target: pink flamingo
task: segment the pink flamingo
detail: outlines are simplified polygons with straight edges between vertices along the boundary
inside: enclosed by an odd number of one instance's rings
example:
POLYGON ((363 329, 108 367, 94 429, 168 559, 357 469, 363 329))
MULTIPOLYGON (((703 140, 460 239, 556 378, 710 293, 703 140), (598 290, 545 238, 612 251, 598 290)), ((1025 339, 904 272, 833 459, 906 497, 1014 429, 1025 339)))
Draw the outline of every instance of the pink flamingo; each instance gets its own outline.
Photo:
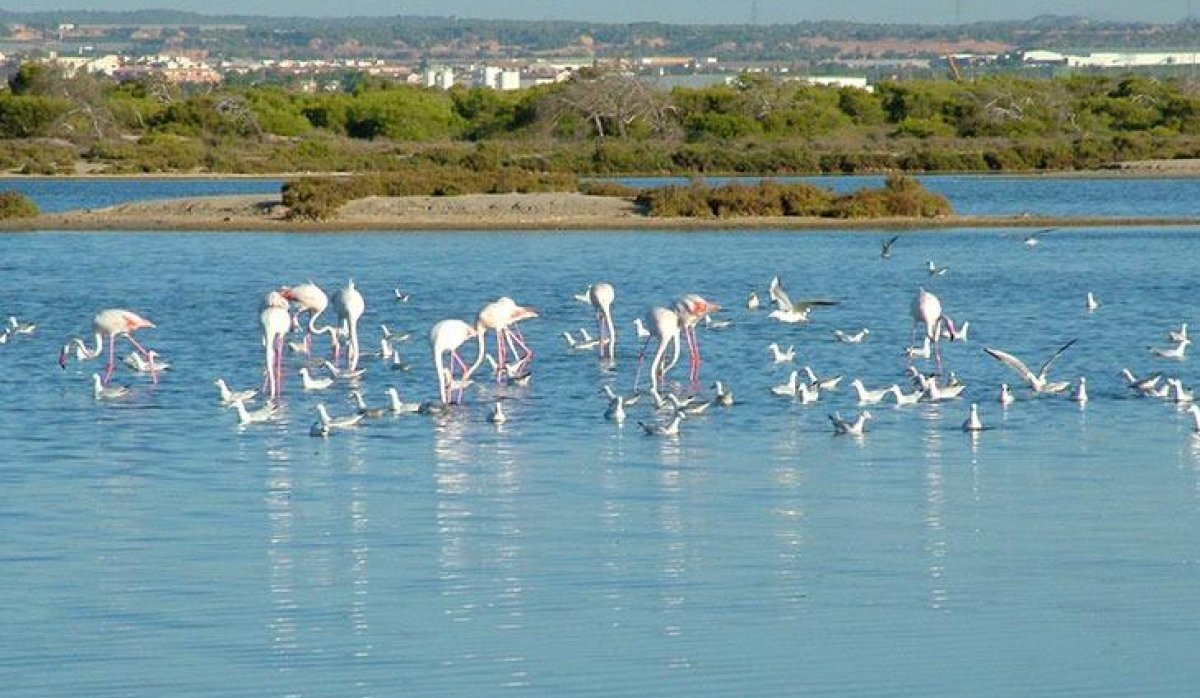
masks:
POLYGON ((263 330, 263 340, 265 351, 266 374, 263 391, 273 399, 280 397, 282 386, 282 353, 283 343, 291 325, 288 300, 279 292, 272 291, 266 296, 263 309, 260 314, 260 320, 263 330))
POLYGON ((597 310, 597 320, 599 327, 598 335, 600 339, 599 350, 599 356, 603 360, 607 347, 607 355, 609 359, 615 359, 615 346, 616 338, 614 325, 611 313, 611 306, 615 297, 615 289, 611 284, 602 282, 591 285, 588 294, 589 303, 597 310))
POLYGON ((695 328, 704 317, 720 310, 720 306, 707 300, 696 294, 686 294, 676 302, 674 309, 678 316, 681 328, 688 345, 690 370, 689 375, 690 381, 694 383, 698 381, 701 362, 701 357, 697 338, 695 332, 695 328))
POLYGON ((911 306, 911 313, 914 323, 914 341, 916 326, 923 326, 925 330, 925 337, 933 343, 936 365, 938 373, 942 372, 939 340, 941 333, 941 328, 944 323, 952 335, 956 331, 951 319, 943 314, 943 309, 940 299, 935 295, 927 291, 923 287, 919 287, 918 293, 911 306))
POLYGON ((487 331, 494 330, 497 343, 497 368, 496 377, 499 382, 507 374, 506 351, 510 346, 516 358, 518 369, 524 369, 533 359, 533 352, 524 341, 516 325, 519 321, 539 317, 538 311, 533 308, 519 305, 510 297, 502 297, 483 306, 478 313, 475 328, 479 351, 475 362, 470 369, 470 373, 474 373, 484 359, 486 350, 485 342, 487 331))
POLYGON ((92 325, 94 336, 94 346, 90 348, 86 346, 81 338, 74 338, 64 345, 58 357, 59 366, 65 369, 69 351, 73 346, 77 348, 77 356, 89 359, 98 357, 103 349, 103 338, 108 337, 109 359, 103 381, 106 386, 115 368, 115 342, 118 337, 126 337, 139 353, 149 362, 153 381, 157 384, 157 377, 152 354, 133 338, 132 333, 139 329, 157 327, 154 323, 132 311, 123 309, 104 309, 94 316, 92 325))
POLYGON ((329 334, 335 363, 340 357, 340 343, 337 336, 337 330, 332 324, 320 327, 316 325, 317 318, 328 308, 329 300, 325 292, 312 282, 307 282, 293 287, 282 287, 279 292, 286 299, 296 304, 296 312, 297 318, 302 313, 309 312, 304 342, 306 353, 310 350, 313 337, 322 334, 329 334))
POLYGON ((444 404, 450 404, 454 382, 453 369, 456 364, 464 372, 459 380, 460 390, 456 402, 460 402, 465 385, 472 371, 466 364, 458 353, 458 349, 467 341, 476 336, 476 328, 461 320, 455 319, 447 319, 437 323, 431 328, 429 339, 432 351, 435 371, 438 379, 440 400, 444 404), (448 369, 442 357, 449 353, 451 365, 448 369))
POLYGON ((365 302, 361 294, 354 286, 354 282, 350 280, 345 287, 337 292, 333 299, 334 309, 339 319, 339 326, 345 328, 348 332, 347 366, 350 371, 356 370, 359 357, 359 344, 357 332, 357 324, 365 310, 365 302))
POLYGON ((657 339, 658 344, 650 368, 652 387, 652 391, 657 394, 660 380, 666 372, 672 368, 678 360, 680 352, 679 340, 680 328, 680 320, 678 315, 675 311, 661 307, 655 307, 646 314, 646 323, 651 329, 639 357, 639 366, 638 377, 635 381, 635 391, 640 377, 641 362, 644 358, 646 349, 652 339, 657 339), (669 344, 673 344, 674 353, 670 362, 664 368, 662 361, 669 344))

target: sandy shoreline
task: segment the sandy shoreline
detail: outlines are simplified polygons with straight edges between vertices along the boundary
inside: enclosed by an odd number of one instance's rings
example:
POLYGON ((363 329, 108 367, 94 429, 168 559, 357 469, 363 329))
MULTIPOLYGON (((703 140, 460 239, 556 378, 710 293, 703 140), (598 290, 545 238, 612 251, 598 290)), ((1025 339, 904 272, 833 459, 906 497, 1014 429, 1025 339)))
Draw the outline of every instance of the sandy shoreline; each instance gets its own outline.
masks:
POLYGON ((230 231, 300 231, 545 230, 665 230, 762 229, 809 230, 848 229, 921 229, 975 227, 1159 226, 1200 226, 1200 218, 1133 217, 1129 218, 1033 216, 950 216, 932 219, 845 219, 772 217, 709 219, 648 217, 629 199, 583 195, 578 193, 539 193, 430 197, 371 197, 346 204, 336 219, 324 221, 290 221, 278 195, 240 195, 185 198, 126 203, 106 208, 41 215, 33 219, 0 222, 0 230, 15 231, 45 230, 230 231))

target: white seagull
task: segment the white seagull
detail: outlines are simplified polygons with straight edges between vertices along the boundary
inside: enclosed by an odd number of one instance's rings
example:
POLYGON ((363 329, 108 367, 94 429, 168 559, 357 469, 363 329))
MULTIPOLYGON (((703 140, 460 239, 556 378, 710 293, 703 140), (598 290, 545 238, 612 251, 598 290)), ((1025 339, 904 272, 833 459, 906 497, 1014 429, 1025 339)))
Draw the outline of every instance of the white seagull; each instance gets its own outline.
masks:
POLYGON ((1176 360, 1184 360, 1186 357, 1186 349, 1191 343, 1190 339, 1185 336, 1176 342, 1178 343, 1173 347, 1166 348, 1154 347, 1149 348, 1151 353, 1160 358, 1176 360))
POLYGON ((806 366, 802 367, 807 376, 809 383, 814 384, 821 390, 826 391, 835 391, 845 375, 841 374, 835 376, 826 378, 819 378, 811 366, 806 366))
POLYGON ((359 426, 364 418, 364 415, 356 413, 352 415, 341 416, 336 418, 330 416, 327 409, 323 403, 319 403, 315 406, 320 419, 320 423, 326 430, 343 429, 353 428, 359 426))
POLYGON ((861 410, 853 421, 849 421, 842 418, 838 412, 828 416, 833 425, 835 434, 839 435, 862 436, 865 432, 865 423, 872 418, 871 412, 861 410))
POLYGON ((416 413, 420 408, 420 403, 406 403, 401 400, 398 390, 394 387, 389 387, 385 391, 389 398, 389 406, 393 414, 405 414, 416 413))
POLYGON ((609 404, 604 413, 605 418, 618 424, 623 423, 626 417, 626 412, 624 408, 624 397, 617 395, 609 404))
POLYGON ((499 425, 504 423, 507 421, 507 417, 503 410, 501 401, 498 400, 493 403, 492 409, 488 417, 490 423, 499 425))
POLYGON ((838 329, 833 330, 833 334, 837 341, 846 344, 858 344, 862 343, 870 332, 868 328, 863 328, 855 333, 848 333, 838 329))
POLYGON ((303 390, 308 391, 315 391, 326 390, 334 383, 334 379, 329 377, 315 377, 311 375, 307 367, 300 367, 299 372, 301 377, 303 390))
POLYGON ((771 387, 771 393, 776 396, 783 397, 793 397, 797 394, 798 385, 797 381, 798 377, 798 371, 794 370, 790 373, 789 379, 786 383, 771 387))
POLYGON ((239 401, 245 402, 252 400, 258 395, 258 391, 254 389, 235 391, 231 390, 222 378, 216 378, 214 383, 218 389, 221 402, 226 406, 232 406, 232 402, 239 401))
POLYGON ((969 414, 961 428, 965 431, 971 432, 983 430, 983 425, 978 413, 978 407, 976 403, 971 403, 969 414))
POLYGON ((1041 366, 1038 373, 1034 374, 1024 363, 1009 353, 993 348, 983 348, 986 353, 1018 373, 1022 378, 1028 382, 1035 393, 1061 393, 1069 388, 1070 382, 1050 382, 1046 376, 1051 365, 1057 358, 1078 340, 1072 339, 1055 351, 1041 366))
POLYGON ((680 432, 680 425, 685 416, 683 412, 677 411, 669 422, 665 425, 653 423, 648 424, 643 422, 637 422, 648 436, 660 436, 671 437, 678 436, 680 432))
POLYGON ((1006 407, 1014 402, 1015 398, 1008 384, 1006 383, 1002 383, 1000 392, 999 401, 1001 405, 1006 407))
POLYGON ((1071 400, 1080 404, 1086 404, 1089 398, 1086 387, 1086 377, 1081 376, 1075 390, 1071 396, 1071 400))
POLYGON ((1088 291, 1086 295, 1085 303, 1085 307, 1088 312, 1092 312, 1099 308, 1100 304, 1092 292, 1088 291))
POLYGON ((927 271, 930 276, 939 276, 944 275, 950 270, 949 266, 938 266, 931 260, 927 260, 927 271))
POLYGON ((278 407, 275 403, 271 402, 266 403, 263 407, 252 411, 247 410, 244 400, 235 400, 232 404, 236 411, 239 425, 245 425, 259 423, 264 423, 274 419, 278 411, 278 407))
POLYGON ((779 344, 773 342, 766 347, 770 352, 774 363, 789 363, 793 361, 795 357, 795 353, 794 346, 789 346, 786 351, 782 350, 779 344))
POLYGON ((101 378, 99 374, 94 373, 92 376, 94 398, 98 400, 118 399, 126 396, 130 394, 131 390, 128 386, 104 386, 101 378))
POLYGON ((889 391, 895 399, 897 406, 906 406, 916 404, 925 394, 924 390, 919 389, 907 394, 903 392, 901 388, 897 385, 891 385, 889 391))
POLYGON ((783 289, 777 276, 772 278, 769 288, 769 295, 775 307, 768 316, 781 322, 788 324, 804 323, 809 321, 809 312, 815 307, 836 305, 837 301, 818 299, 793 301, 783 289))
POLYGON ((891 391, 892 386, 876 390, 867 390, 861 380, 856 378, 850 384, 855 391, 858 405, 870 405, 880 403, 891 391))

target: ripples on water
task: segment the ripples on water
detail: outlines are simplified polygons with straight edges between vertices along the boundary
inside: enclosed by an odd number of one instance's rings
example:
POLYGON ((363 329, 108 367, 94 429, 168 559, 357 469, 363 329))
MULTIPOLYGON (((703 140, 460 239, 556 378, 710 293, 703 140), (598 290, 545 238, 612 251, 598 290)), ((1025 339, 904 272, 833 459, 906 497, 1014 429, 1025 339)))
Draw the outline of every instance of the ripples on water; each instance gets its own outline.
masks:
MULTIPOLYGON (((39 323, 37 334, 0 347, 5 389, 0 394, 1 604, 9 631, 0 636, 0 682, 12 696, 309 695, 1186 695, 1196 681, 1199 449, 1184 415, 1167 404, 1128 398, 1115 372, 1160 368, 1197 382, 1192 363, 1155 363, 1144 348, 1181 321, 1195 321, 1188 273, 1163 274, 1195 257, 1200 230, 1059 230, 1032 252, 997 230, 905 234, 889 263, 878 260, 879 233, 333 234, 329 235, 45 234, 4 237, 3 309, 39 323), (243 431, 215 402, 214 377, 244 388, 259 379, 258 302, 266 289, 310 279, 332 291, 350 275, 366 296, 365 347, 374 349, 380 322, 415 333, 403 350, 416 368, 399 375, 369 360, 364 392, 374 405, 393 384, 409 399, 435 395, 423 337, 434 320, 471 315, 485 301, 506 293, 543 311, 526 331, 538 354, 534 384, 507 403, 510 422, 499 429, 484 420, 492 386, 448 419, 401 416, 325 440, 306 436, 317 397, 301 393, 291 364, 283 421, 243 431), (767 364, 765 344, 781 339, 821 373, 846 372, 873 387, 902 379, 910 300, 918 284, 930 285, 958 320, 971 320, 971 342, 946 347, 947 365, 965 379, 991 430, 970 438, 959 431, 968 403, 873 410, 877 418, 864 439, 831 437, 826 413, 855 410, 845 389, 814 406, 794 405, 766 394, 787 372, 767 364), (679 440, 643 437, 632 420, 621 429, 602 420, 601 384, 628 390, 636 368, 633 314, 692 290, 732 307, 735 330, 701 333, 705 380, 726 379, 742 405, 688 422, 679 440), (86 329, 97 308, 136 308, 159 324, 142 338, 176 364, 156 388, 131 376, 138 393, 120 404, 96 404, 87 387, 91 364, 60 372, 53 361, 60 339, 86 329), (1005 412, 995 402, 997 385, 1015 378, 979 350, 994 344, 1035 362, 1068 337, 1081 338, 1054 368, 1063 378, 1087 374, 1093 399, 1084 410, 1061 399, 1022 400, 1005 412), (621 353, 615 375, 563 349, 558 333, 592 323, 590 310, 569 296, 599 278, 616 284, 621 353), (807 327, 787 328, 741 309, 745 294, 778 272, 794 295, 842 299, 807 327), (830 331, 872 328, 861 347, 835 344, 830 331), (953 269, 932 282, 923 270, 928 258, 953 269), (1094 315, 1082 311, 1087 289, 1105 305, 1094 315), (408 305, 391 300, 396 285, 414 294, 408 305)), ((321 396, 337 414, 351 410, 341 389, 321 396)))

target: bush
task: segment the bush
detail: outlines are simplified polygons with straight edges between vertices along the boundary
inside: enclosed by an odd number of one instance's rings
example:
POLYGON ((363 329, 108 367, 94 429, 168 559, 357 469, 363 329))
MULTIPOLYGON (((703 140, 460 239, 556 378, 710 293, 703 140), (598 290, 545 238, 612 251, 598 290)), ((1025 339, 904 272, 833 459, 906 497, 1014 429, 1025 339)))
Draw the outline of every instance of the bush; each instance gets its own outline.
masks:
POLYGON ((35 218, 39 215, 39 210, 35 203, 23 194, 13 190, 0 191, 0 220, 35 218))

